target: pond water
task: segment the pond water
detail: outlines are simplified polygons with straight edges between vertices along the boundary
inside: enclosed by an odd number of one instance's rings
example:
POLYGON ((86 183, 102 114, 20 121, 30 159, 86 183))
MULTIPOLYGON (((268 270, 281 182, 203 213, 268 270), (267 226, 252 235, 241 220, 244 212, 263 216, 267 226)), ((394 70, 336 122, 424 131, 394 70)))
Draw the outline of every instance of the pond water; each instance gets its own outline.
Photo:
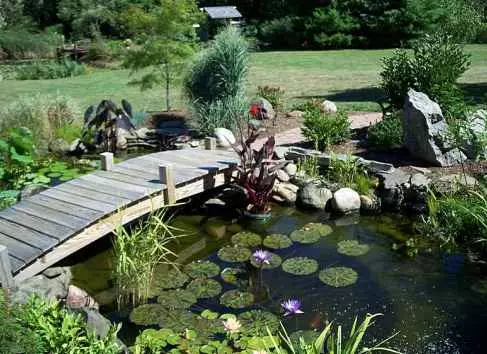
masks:
MULTIPOLYGON (((219 296, 201 300, 190 309, 199 314, 204 308, 223 313, 239 313, 250 308, 264 309, 282 317, 284 324, 290 332, 315 328, 321 329, 326 321, 342 324, 347 332, 355 316, 362 318, 367 313, 384 313, 368 333, 369 344, 397 332, 389 346, 407 353, 487 353, 487 344, 484 338, 484 325, 487 319, 487 295, 480 293, 483 276, 481 270, 467 262, 462 254, 445 254, 421 249, 416 257, 411 258, 392 250, 393 243, 413 236, 412 221, 399 216, 351 217, 330 220, 327 215, 302 213, 293 208, 274 208, 273 217, 266 221, 246 222, 240 225, 246 230, 255 232, 263 236, 276 233, 287 235, 311 221, 331 225, 332 233, 311 244, 294 243, 288 248, 273 251, 284 260, 300 256, 312 258, 320 264, 318 271, 306 276, 299 276, 286 273, 280 267, 263 271, 262 283, 267 295, 248 308, 240 310, 232 310, 219 304, 219 296), (359 274, 356 284, 338 288, 327 285, 320 281, 318 274, 321 269, 339 266, 352 268, 359 274), (369 252, 360 256, 349 256, 337 252, 337 244, 344 240, 356 240, 369 246, 369 252), (289 319, 283 317, 280 302, 290 298, 296 298, 302 301, 304 314, 289 319)), ((199 225, 202 216, 181 216, 176 219, 176 225, 187 227, 198 234, 186 239, 178 246, 180 261, 185 263, 198 259, 207 259, 219 265, 221 269, 228 267, 239 267, 245 271, 240 280, 256 279, 259 271, 248 264, 226 263, 219 259, 215 251, 230 242, 230 232, 218 240, 206 234, 199 225)), ((73 266, 74 282, 93 294, 98 294, 97 301, 110 294, 110 249, 107 248, 73 266)), ((129 310, 118 312, 113 305, 102 306, 102 311, 112 320, 125 322, 121 335, 127 342, 131 342, 141 328, 130 323, 127 318, 129 310)), ((222 281, 220 275, 213 278, 222 284, 224 292, 236 287, 222 281)), ((229 228, 236 232, 238 228, 234 225, 229 228)))

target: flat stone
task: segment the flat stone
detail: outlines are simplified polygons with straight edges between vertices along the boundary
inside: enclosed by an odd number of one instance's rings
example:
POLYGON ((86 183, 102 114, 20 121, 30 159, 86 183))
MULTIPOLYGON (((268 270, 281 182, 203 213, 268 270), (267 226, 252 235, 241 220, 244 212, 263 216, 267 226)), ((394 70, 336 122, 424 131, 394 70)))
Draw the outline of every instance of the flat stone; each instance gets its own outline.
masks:
POLYGON ((288 175, 292 177, 296 175, 297 171, 297 165, 293 163, 288 163, 284 168, 284 170, 288 175))

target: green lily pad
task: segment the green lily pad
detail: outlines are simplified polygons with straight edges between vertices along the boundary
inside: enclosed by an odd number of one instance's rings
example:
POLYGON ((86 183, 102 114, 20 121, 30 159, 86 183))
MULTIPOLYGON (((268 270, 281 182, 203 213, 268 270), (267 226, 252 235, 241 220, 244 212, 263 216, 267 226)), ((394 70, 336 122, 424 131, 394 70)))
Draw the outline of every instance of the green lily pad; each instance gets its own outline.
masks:
MULTIPOLYGON (((272 269, 277 268, 281 265, 282 261, 282 258, 276 254, 269 252, 270 255, 269 264, 264 263, 263 265, 262 263, 262 269, 272 269)), ((251 255, 250 262, 253 266, 257 268, 261 268, 261 263, 258 261, 252 256, 251 255)))
POLYGON ((283 234, 272 234, 265 237, 263 243, 264 246, 271 249, 282 249, 287 248, 291 246, 293 242, 292 241, 289 237, 283 234))
POLYGON ((176 269, 169 269, 161 267, 155 269, 151 289, 152 297, 160 294, 162 290, 173 289, 179 288, 184 286, 188 282, 189 278, 186 274, 176 269))
POLYGON ((161 317, 165 315, 167 311, 165 307, 159 304, 144 304, 133 309, 129 316, 130 321, 138 325, 146 326, 159 324, 161 317))
POLYGON ((188 264, 184 267, 184 271, 192 278, 196 278, 205 277, 209 278, 217 276, 220 272, 220 267, 216 264, 210 261, 196 261, 188 264))
POLYGON ((335 287, 345 287, 353 284, 357 282, 358 278, 358 273, 351 268, 347 267, 331 267, 320 271, 319 275, 319 279, 324 283, 330 286, 335 287))
POLYGON ((261 236, 255 233, 244 231, 234 234, 231 238, 231 240, 233 244, 244 247, 253 248, 261 245, 262 244, 262 240, 261 236))
POLYGON ((197 278, 188 283, 187 290, 188 290, 194 293, 197 298, 210 298, 216 296, 221 293, 222 289, 221 284, 217 281, 213 279, 203 278, 197 278))
POLYGON ((230 290, 222 294, 220 298, 220 304, 227 307, 238 309, 244 308, 249 306, 253 304, 254 300, 254 295, 248 292, 242 292, 238 290, 230 290))
POLYGON ((207 338, 214 334, 223 332, 223 325, 215 321, 200 317, 188 311, 184 310, 175 311, 166 309, 166 313, 159 319, 158 325, 163 328, 169 328, 178 333, 183 332, 188 333, 187 329, 197 333, 199 338, 207 338))
POLYGON ((302 339, 307 343, 313 343, 318 337, 320 333, 312 330, 301 330, 294 332, 290 335, 290 339, 293 344, 294 345, 299 347, 300 343, 300 338, 304 338, 302 339))
POLYGON ((293 231, 290 236, 293 241, 305 244, 315 243, 322 237, 326 236, 332 233, 332 228, 328 225, 323 224, 319 223, 309 223, 304 225, 301 229, 293 231))
POLYGON ((241 277, 247 273, 244 269, 236 268, 224 268, 220 275, 223 281, 225 282, 233 285, 244 286, 248 284, 248 280, 241 277))
POLYGON ((188 290, 180 289, 173 290, 169 290, 161 292, 157 299, 158 303, 168 308, 173 309, 186 309, 188 308, 197 302, 197 298, 193 291, 188 290))
POLYGON ((369 250, 369 246, 365 244, 361 244, 356 240, 343 240, 345 241, 340 241, 338 244, 338 253, 350 256, 361 256, 366 254, 369 250))
POLYGON ((285 260, 282 264, 282 268, 284 272, 296 275, 308 275, 314 273, 318 270, 318 263, 316 260, 306 257, 296 257, 285 260))
POLYGON ((280 321, 279 317, 267 311, 257 310, 250 310, 238 315, 238 319, 242 325, 242 330, 241 332, 248 336, 264 336, 268 334, 266 328, 269 328, 270 332, 274 334, 278 332, 280 321))
POLYGON ((242 247, 237 245, 233 246, 226 246, 220 249, 217 254, 220 259, 225 262, 231 263, 240 262, 244 262, 249 259, 251 255, 251 251, 247 248, 242 247))

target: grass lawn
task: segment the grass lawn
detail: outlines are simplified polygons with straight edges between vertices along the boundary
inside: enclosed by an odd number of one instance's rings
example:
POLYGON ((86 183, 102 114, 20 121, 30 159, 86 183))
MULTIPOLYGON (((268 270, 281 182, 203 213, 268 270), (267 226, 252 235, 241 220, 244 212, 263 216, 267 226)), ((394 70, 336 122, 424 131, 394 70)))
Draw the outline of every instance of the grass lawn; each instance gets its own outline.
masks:
MULTIPOLYGON (((382 58, 391 54, 392 50, 343 50, 341 51, 325 51, 273 52, 252 53, 248 88, 249 96, 253 95, 259 85, 281 86, 286 92, 287 108, 291 108, 292 104, 314 97, 329 99, 350 110, 378 110, 379 108, 373 101, 383 96, 378 88, 382 58)), ((71 96, 79 101, 84 106, 98 103, 101 99, 110 98, 119 101, 123 98, 129 99, 136 110, 165 110, 164 92, 162 88, 141 92, 138 87, 126 84, 130 81, 129 70, 95 70, 88 75, 72 78, 54 80, 20 81, 5 80, 0 82, 0 103, 4 105, 20 95, 42 93, 59 93, 71 96)), ((487 45, 470 45, 465 49, 471 54, 472 66, 461 79, 469 93, 480 96, 487 91, 487 45)), ((173 89, 172 100, 175 107, 183 107, 183 100, 179 89, 173 89)))

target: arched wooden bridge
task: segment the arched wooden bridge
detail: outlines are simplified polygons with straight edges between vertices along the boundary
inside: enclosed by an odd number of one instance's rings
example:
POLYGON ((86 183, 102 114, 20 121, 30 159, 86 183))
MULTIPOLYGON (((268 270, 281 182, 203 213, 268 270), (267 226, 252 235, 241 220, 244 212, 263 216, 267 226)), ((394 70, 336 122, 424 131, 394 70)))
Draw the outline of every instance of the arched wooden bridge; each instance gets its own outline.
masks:
POLYGON ((36 274, 109 233, 118 227, 161 207, 225 184, 230 181, 232 171, 237 163, 236 153, 211 149, 214 145, 214 141, 209 141, 207 150, 193 149, 160 152, 129 159, 114 166, 112 154, 103 154, 101 170, 51 188, 18 203, 0 213, 0 281, 3 287, 10 287, 23 280, 36 274))

